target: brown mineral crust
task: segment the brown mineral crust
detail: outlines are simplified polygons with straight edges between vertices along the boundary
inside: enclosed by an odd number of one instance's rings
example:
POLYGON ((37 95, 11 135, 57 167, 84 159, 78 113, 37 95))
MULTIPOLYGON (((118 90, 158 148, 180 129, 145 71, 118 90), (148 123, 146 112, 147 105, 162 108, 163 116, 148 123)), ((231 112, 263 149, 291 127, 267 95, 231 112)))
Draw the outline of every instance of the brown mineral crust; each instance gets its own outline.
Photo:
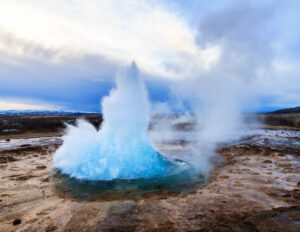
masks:
POLYGON ((300 163, 298 150, 292 147, 279 149, 265 144, 261 147, 246 143, 239 145, 232 145, 220 148, 218 152, 222 162, 213 168, 206 184, 198 187, 194 190, 184 194, 173 193, 169 191, 159 191, 152 193, 146 193, 138 196, 129 191, 122 194, 97 195, 89 200, 76 200, 66 193, 63 197, 57 193, 52 176, 53 172, 52 161, 53 154, 58 145, 47 145, 39 147, 27 145, 13 150, 0 151, 0 160, 6 160, 1 163, 0 182, 0 231, 127 231, 257 231, 261 232, 278 231, 299 231, 299 208, 300 202, 299 197, 300 163), (22 222, 14 226, 13 222, 18 219, 22 222))

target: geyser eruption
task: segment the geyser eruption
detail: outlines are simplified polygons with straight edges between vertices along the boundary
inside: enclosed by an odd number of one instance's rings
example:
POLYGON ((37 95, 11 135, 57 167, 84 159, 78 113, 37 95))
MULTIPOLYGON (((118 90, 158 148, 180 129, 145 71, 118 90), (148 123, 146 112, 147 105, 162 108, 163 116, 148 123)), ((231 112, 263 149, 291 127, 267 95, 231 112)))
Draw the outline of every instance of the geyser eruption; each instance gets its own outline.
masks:
POLYGON ((109 95, 102 100, 102 106, 104 121, 99 132, 90 124, 82 120, 79 121, 77 127, 69 126, 67 134, 63 137, 64 143, 57 151, 54 156, 54 167, 59 169, 62 173, 67 174, 78 179, 101 180, 128 179, 149 178, 164 175, 174 168, 176 164, 168 160, 154 150, 150 145, 147 134, 147 129, 149 121, 147 92, 139 76, 136 64, 133 62, 130 67, 124 70, 117 75, 116 84, 116 88, 112 90, 109 95))

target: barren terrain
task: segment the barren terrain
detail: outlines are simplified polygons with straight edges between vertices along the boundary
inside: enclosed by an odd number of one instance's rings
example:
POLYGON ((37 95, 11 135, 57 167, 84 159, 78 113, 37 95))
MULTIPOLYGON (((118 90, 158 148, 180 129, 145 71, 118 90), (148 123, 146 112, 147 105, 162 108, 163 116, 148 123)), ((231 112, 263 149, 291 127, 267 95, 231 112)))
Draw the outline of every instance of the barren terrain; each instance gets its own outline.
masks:
MULTIPOLYGON (((0 139, 0 231, 139 231, 300 231, 300 136, 298 131, 258 130, 251 132, 241 140, 230 144, 224 144, 218 148, 218 158, 221 162, 213 169, 207 183, 198 187, 193 191, 181 194, 162 191, 150 194, 146 194, 135 199, 126 198, 126 194, 119 199, 112 195, 105 199, 99 198, 83 201, 76 200, 58 193, 53 177, 52 158, 54 152, 62 142, 60 137, 56 136, 5 140, 0 139)), ((184 143, 162 143, 155 145, 164 153, 179 155, 188 149, 184 143)))

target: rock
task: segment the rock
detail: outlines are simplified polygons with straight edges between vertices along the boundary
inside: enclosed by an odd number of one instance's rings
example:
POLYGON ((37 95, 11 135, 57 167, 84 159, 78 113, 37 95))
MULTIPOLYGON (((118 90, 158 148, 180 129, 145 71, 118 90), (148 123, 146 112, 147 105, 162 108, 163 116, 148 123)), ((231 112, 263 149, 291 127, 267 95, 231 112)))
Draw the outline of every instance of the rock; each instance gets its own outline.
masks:
POLYGON ((39 165, 35 168, 38 170, 43 170, 47 168, 47 167, 43 165, 39 165))
POLYGON ((49 177, 45 177, 47 178, 42 179, 42 182, 49 182, 49 177))
POLYGON ((16 177, 15 180, 20 181, 25 181, 32 178, 37 177, 32 175, 28 174, 30 175, 25 175, 16 177))
POLYGON ((228 179, 230 177, 226 175, 221 175, 223 176, 219 176, 219 179, 228 179))
POLYGON ((263 163, 266 163, 269 164, 273 162, 270 160, 264 160, 263 163))
POLYGON ((268 211, 264 211, 253 215, 247 218, 241 223, 236 226, 232 231, 245 231, 268 232, 296 232, 300 231, 300 206, 294 206, 292 207, 280 208, 276 208, 268 211))
POLYGON ((294 199, 300 199, 300 190, 299 189, 295 189, 291 191, 290 192, 290 193, 294 199))
POLYGON ((45 232, 51 232, 57 230, 57 227, 53 225, 48 225, 45 230, 45 232))
POLYGON ((5 154, 1 154, 0 159, 0 163, 7 163, 17 161, 18 159, 12 156, 5 154))
POLYGON ((13 222, 14 227, 15 226, 21 224, 22 220, 20 219, 15 219, 13 222))

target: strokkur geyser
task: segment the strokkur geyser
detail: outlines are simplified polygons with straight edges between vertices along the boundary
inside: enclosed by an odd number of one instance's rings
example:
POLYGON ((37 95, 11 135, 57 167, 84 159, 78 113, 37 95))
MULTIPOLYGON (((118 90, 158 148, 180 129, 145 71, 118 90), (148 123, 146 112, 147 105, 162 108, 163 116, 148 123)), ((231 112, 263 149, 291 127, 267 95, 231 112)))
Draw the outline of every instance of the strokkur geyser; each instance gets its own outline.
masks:
POLYGON ((167 159, 154 150, 150 144, 147 134, 147 129, 149 121, 147 92, 139 76, 136 64, 133 62, 130 67, 119 73, 116 80, 116 88, 112 90, 109 95, 102 100, 102 108, 104 121, 99 132, 90 124, 82 120, 78 122, 77 127, 73 126, 69 126, 67 134, 63 137, 64 143, 56 152, 54 158, 54 167, 60 170, 61 172, 77 179, 86 180, 101 180, 130 179, 151 178, 164 175, 174 171, 179 166, 176 162, 167 159))

